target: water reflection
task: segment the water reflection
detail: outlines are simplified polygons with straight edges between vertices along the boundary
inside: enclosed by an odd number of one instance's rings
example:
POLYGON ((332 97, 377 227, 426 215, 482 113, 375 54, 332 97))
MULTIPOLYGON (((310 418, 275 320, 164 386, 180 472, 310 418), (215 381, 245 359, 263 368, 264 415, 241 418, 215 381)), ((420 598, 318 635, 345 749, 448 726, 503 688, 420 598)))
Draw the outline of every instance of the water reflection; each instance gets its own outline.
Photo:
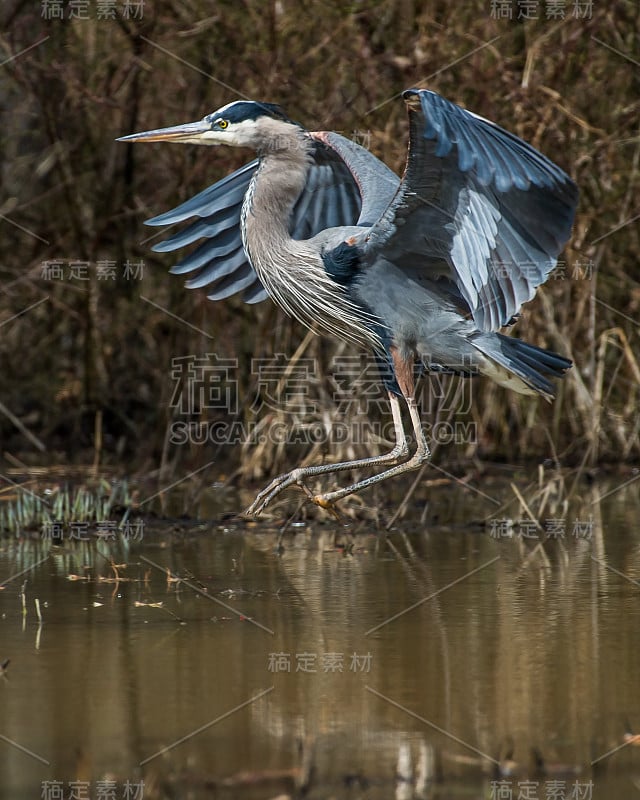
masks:
MULTIPOLYGON (((238 523, 146 529, 142 542, 73 543, 59 549, 39 539, 1 542, 0 663, 11 658, 5 675, 0 675, 0 774, 9 798, 45 797, 42 782, 61 783, 67 797, 74 781, 81 781, 87 796, 99 797, 100 781, 113 780, 115 797, 125 797, 125 786, 145 781, 144 797, 274 797, 310 783, 308 797, 341 797, 488 796, 517 797, 526 781, 536 785, 534 797, 548 797, 554 781, 579 797, 630 797, 640 786, 640 752, 630 735, 640 729, 637 677, 640 672, 640 550, 638 486, 634 483, 612 492, 616 484, 589 488, 569 508, 532 494, 511 506, 454 487, 439 494, 438 525, 407 521, 387 535, 368 526, 351 529, 315 522, 280 533, 238 523), (553 535, 547 520, 563 518, 567 524, 553 535), (464 527, 464 520, 483 520, 485 526, 464 527)), ((489 497, 516 496, 503 486, 485 493, 489 497)))

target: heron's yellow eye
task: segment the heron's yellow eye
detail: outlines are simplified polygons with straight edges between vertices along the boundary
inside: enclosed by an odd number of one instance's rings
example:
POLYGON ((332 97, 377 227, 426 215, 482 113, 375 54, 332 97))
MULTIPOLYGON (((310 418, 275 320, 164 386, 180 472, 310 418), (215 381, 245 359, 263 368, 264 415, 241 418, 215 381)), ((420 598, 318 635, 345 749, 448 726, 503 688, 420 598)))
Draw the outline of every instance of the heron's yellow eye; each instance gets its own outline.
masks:
POLYGON ((223 130, 227 128, 229 124, 228 120, 224 119, 222 119, 217 122, 219 128, 223 130))

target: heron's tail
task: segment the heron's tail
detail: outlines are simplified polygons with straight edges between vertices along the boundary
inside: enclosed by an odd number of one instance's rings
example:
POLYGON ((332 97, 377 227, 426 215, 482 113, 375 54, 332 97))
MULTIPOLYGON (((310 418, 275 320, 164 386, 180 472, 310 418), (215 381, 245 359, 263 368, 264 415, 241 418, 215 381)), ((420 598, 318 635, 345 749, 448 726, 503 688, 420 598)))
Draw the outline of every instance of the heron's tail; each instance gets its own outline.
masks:
POLYGON ((549 378, 561 378, 573 363, 559 354, 543 349, 519 339, 496 333, 482 333, 471 339, 471 343, 486 357, 480 367, 480 372, 490 377, 498 383, 522 394, 540 394, 550 401, 555 397, 555 387, 549 378))

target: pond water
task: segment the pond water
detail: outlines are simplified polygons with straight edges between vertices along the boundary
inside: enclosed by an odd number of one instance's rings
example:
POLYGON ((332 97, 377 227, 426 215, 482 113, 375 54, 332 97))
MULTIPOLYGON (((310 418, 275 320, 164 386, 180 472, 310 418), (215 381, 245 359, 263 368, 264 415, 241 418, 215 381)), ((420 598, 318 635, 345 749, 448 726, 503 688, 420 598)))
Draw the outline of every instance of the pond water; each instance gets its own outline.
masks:
MULTIPOLYGON (((302 795, 314 798, 640 798, 640 749, 629 734, 640 731, 640 482, 633 477, 580 487, 568 504, 522 491, 526 504, 505 504, 515 495, 510 485, 496 482, 474 492, 455 483, 432 490, 428 514, 418 498, 403 519, 387 532, 371 522, 308 521, 279 530, 266 522, 221 521, 220 508, 210 511, 212 522, 147 523, 139 541, 67 542, 57 547, 41 537, 0 539, 0 663, 10 660, 0 677, 0 796, 8 798, 270 798, 302 795)), ((241 506, 239 497, 225 495, 224 507, 241 506)))

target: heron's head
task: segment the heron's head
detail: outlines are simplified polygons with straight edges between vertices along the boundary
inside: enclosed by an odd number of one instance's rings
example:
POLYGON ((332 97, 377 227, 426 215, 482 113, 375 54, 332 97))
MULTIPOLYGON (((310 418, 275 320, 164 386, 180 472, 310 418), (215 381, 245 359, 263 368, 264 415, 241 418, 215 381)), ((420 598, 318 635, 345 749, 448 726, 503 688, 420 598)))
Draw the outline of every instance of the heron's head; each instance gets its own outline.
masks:
POLYGON ((300 126, 288 119, 280 107, 274 104, 242 100, 231 103, 206 116, 200 121, 120 137, 117 141, 146 142, 157 142, 161 141, 211 145, 226 145, 238 147, 248 147, 260 152, 281 149, 288 138, 295 138, 301 130, 300 126))

